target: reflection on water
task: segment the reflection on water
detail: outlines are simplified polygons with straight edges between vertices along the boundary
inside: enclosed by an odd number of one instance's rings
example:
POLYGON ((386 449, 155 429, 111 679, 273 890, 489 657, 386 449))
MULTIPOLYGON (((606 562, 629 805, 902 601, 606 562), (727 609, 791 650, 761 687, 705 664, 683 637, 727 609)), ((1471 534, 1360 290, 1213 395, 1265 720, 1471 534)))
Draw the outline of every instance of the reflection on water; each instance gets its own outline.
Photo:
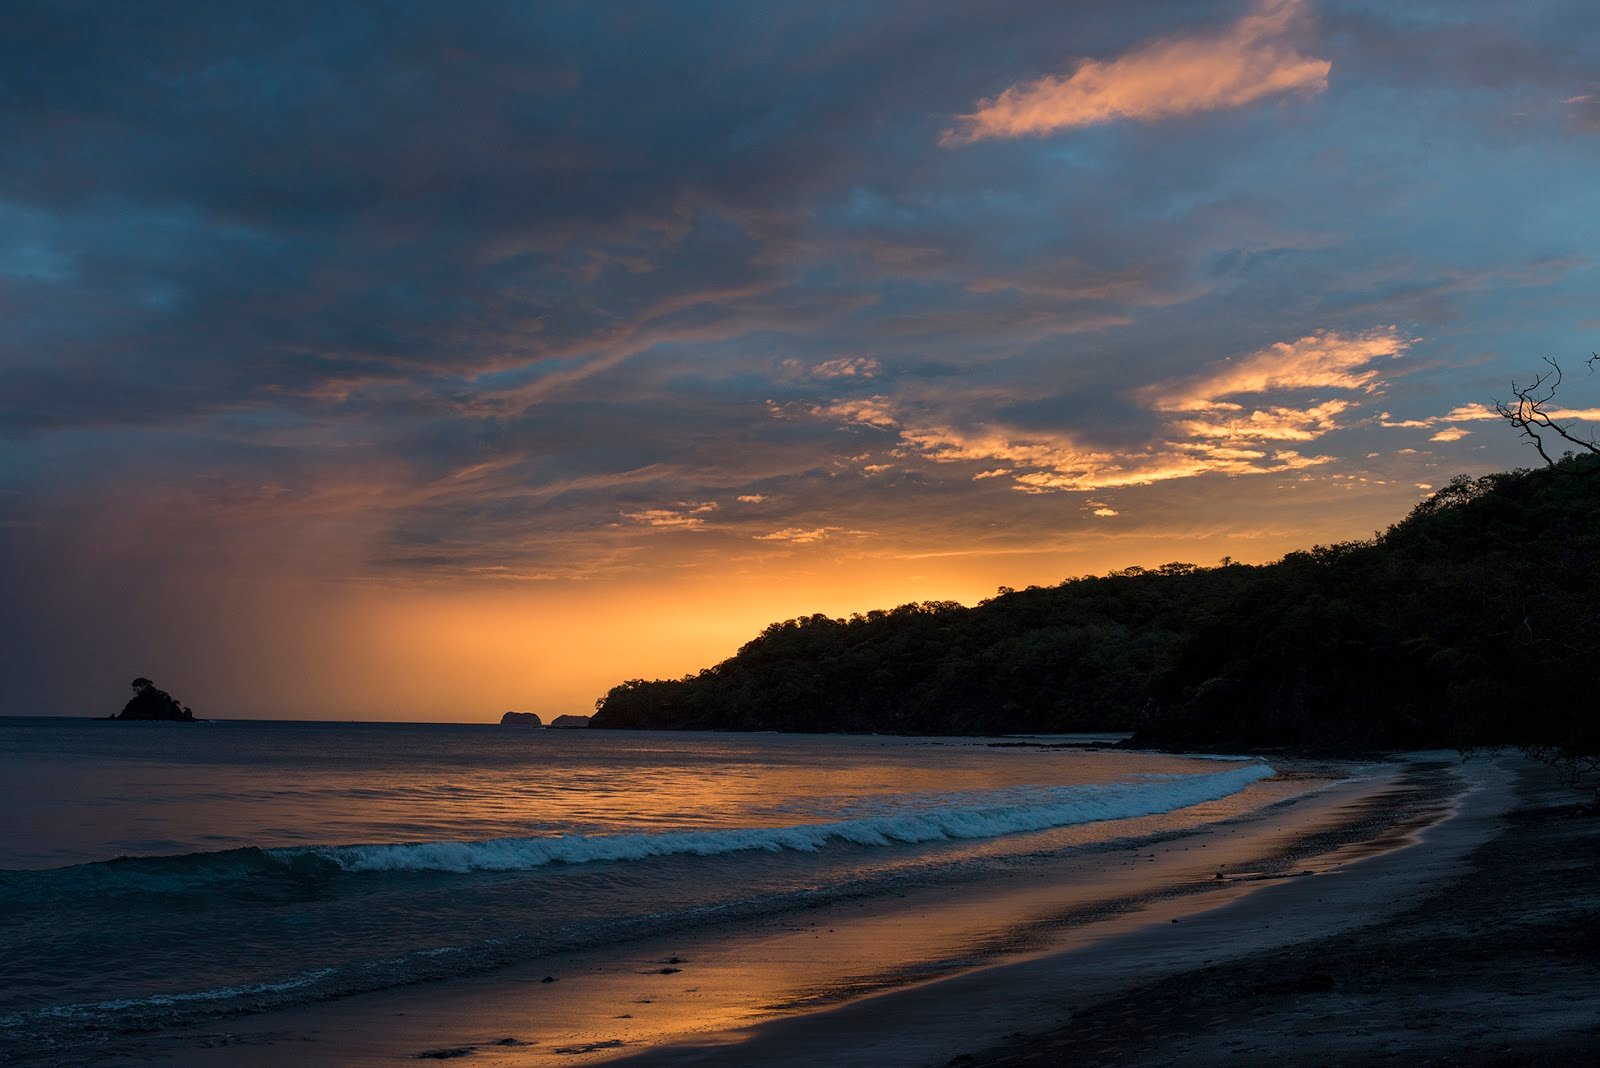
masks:
MULTIPOLYGON (((1068 852, 1030 865, 968 872, 968 879, 708 928, 679 931, 557 958, 476 981, 400 991, 228 1026, 229 1034, 262 1048, 244 1064, 270 1064, 295 1042, 312 1041, 315 1054, 346 1065, 379 1064, 452 1050, 487 1065, 541 1065, 610 1060, 662 1049, 662 1063, 698 1062, 698 1050, 735 1043, 752 1025, 1059 949, 1090 944, 1141 923, 1163 931, 1195 910, 1237 898, 1274 877, 1315 878, 1352 855, 1346 847, 1436 818, 1461 785, 1446 769, 1420 769, 1391 777, 1392 769, 1235 819, 1104 850, 1068 852)), ((193 1055, 194 1037, 164 1036, 144 1047, 152 1052, 181 1047, 193 1055)), ((741 1064, 738 1045, 722 1062, 741 1064)))
POLYGON ((125 1031, 473 972, 714 923, 758 924, 820 901, 873 901, 926 886, 1028 871, 1066 848, 1091 849, 1123 837, 1180 833, 1303 792, 1309 785, 1253 765, 1144 754, 990 747, 974 740, 510 731, 495 727, 289 723, 145 724, 0 720, 0 960, 0 1024, 43 1041, 125 1031))
POLYGON ((0 719, 0 811, 16 816, 0 824, 0 868, 49 867, 126 855, 194 852, 240 846, 398 842, 726 827, 775 827, 880 811, 877 802, 942 804, 950 791, 985 791, 1027 785, 1108 782, 1137 772, 1186 772, 1196 766, 1183 758, 1143 756, 1135 767, 1124 754, 994 749, 968 739, 910 741, 875 737, 501 730, 497 726, 224 722, 191 725, 0 719))

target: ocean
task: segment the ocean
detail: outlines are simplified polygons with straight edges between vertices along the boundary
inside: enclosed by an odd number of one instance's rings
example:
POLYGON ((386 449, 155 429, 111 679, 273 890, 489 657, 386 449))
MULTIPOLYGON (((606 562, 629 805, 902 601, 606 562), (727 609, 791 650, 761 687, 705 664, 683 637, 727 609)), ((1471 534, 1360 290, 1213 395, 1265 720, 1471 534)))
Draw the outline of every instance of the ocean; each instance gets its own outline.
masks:
POLYGON ((523 730, 493 726, 226 721, 180 724, 0 717, 0 1059, 93 1048, 117 1037, 299 1002, 466 974, 698 925, 735 923, 842 897, 869 897, 1024 868, 1067 850, 1107 850, 1246 814, 1305 791, 1308 785, 1252 759, 1202 759, 1143 753, 993 743, 995 739, 523 730))

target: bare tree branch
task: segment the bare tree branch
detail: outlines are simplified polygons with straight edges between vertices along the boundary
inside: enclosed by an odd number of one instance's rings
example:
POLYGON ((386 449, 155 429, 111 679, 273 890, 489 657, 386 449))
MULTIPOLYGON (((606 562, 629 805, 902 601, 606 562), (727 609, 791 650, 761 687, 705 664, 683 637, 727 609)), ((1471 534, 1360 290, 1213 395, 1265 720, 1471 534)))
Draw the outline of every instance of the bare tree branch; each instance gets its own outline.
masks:
MULTIPOLYGON (((1551 434, 1592 454, 1600 455, 1600 444, 1591 433, 1588 439, 1580 438, 1571 432, 1573 423, 1562 424, 1554 418, 1550 407, 1562 382, 1563 374, 1561 366, 1546 356, 1545 363, 1550 367, 1524 386, 1512 383, 1513 402, 1495 401, 1495 409, 1498 415, 1529 439, 1547 465, 1553 468, 1557 463, 1545 448, 1545 434, 1551 434)), ((1592 375, 1600 361, 1600 353, 1595 353, 1584 362, 1592 375)))

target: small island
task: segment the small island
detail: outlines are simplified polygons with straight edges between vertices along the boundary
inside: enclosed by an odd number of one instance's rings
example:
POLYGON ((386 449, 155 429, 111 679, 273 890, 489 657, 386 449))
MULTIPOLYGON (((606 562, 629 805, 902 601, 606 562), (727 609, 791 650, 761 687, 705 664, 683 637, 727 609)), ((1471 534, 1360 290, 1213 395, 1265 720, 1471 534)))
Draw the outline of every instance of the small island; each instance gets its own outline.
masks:
POLYGON ((530 712, 506 711, 500 721, 500 726, 527 729, 542 727, 541 718, 535 713, 530 712))
POLYGON ((131 683, 134 693, 121 712, 107 718, 117 720, 196 722, 192 710, 158 687, 149 678, 139 677, 131 683))
POLYGON ((569 714, 555 717, 549 725, 552 728, 570 729, 575 728, 586 728, 590 726, 591 717, 583 715, 573 715, 569 714))

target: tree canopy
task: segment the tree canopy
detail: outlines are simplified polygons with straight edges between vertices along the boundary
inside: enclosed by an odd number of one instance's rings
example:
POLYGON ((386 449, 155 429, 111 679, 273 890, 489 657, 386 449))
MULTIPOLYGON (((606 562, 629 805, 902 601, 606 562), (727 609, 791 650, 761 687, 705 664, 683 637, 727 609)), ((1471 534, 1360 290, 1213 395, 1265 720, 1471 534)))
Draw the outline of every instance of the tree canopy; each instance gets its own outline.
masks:
POLYGON ((927 601, 841 618, 816 615, 773 623, 728 660, 680 680, 624 681, 598 702, 594 727, 934 733, 976 733, 1135 730, 1139 741, 1192 746, 1251 745, 1436 746, 1510 743, 1600 750, 1592 667, 1600 648, 1600 478, 1571 478, 1600 467, 1600 456, 1562 458, 1545 469, 1456 478, 1374 539, 1297 550, 1272 564, 1201 567, 1183 563, 1068 579, 1057 586, 1007 590, 973 607, 927 601))

